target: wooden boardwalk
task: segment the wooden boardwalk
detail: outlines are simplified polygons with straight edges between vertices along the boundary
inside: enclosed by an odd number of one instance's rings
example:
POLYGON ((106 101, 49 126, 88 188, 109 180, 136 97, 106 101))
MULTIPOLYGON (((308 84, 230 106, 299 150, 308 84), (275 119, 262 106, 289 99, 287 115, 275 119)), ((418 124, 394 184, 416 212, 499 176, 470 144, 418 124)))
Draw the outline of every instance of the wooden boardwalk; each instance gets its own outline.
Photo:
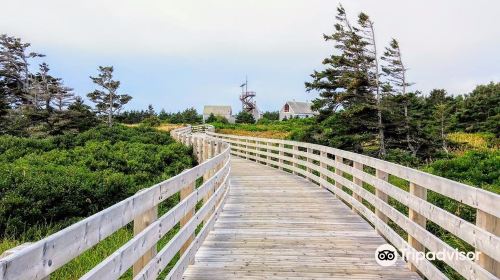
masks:
POLYGON ((231 164, 230 192, 222 213, 196 255, 194 264, 189 266, 185 272, 183 279, 421 279, 416 273, 410 272, 405 263, 400 260, 394 266, 384 267, 377 264, 374 257, 375 250, 379 245, 387 243, 369 224, 328 191, 319 187, 300 177, 246 160, 233 157, 231 164))

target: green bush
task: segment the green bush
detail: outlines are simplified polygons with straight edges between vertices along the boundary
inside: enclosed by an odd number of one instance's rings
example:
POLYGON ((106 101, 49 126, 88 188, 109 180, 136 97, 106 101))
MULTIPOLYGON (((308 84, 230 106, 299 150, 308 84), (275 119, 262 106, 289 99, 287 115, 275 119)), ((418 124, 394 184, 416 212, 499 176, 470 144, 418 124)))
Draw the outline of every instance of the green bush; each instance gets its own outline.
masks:
POLYGON ((430 164, 425 169, 426 171, 449 179, 462 182, 467 184, 485 189, 496 193, 500 193, 500 150, 472 150, 465 152, 462 156, 457 156, 451 159, 445 159, 437 160, 430 164))
POLYGON ((153 115, 148 117, 143 120, 142 119, 141 125, 148 127, 156 127, 161 125, 161 121, 158 116, 153 115))
POLYGON ((189 148, 172 140, 168 134, 149 128, 129 128, 118 126, 113 128, 101 127, 75 135, 66 135, 41 139, 20 138, 8 136, 0 136, 0 231, 6 236, 19 236, 31 227, 47 224, 56 224, 88 216, 132 195, 142 188, 147 187, 166 179, 193 165, 194 161, 189 148))

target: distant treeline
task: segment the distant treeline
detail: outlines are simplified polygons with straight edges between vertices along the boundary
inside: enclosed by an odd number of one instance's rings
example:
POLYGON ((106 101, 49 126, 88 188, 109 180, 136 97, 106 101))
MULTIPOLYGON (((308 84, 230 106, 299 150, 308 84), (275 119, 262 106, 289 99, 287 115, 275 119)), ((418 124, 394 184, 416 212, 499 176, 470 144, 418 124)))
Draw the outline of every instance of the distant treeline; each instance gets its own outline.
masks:
POLYGON ((167 112, 163 109, 158 113, 156 113, 152 105, 148 105, 148 110, 133 110, 125 111, 116 116, 116 120, 123 123, 130 124, 134 124, 144 122, 150 122, 154 119, 165 122, 177 124, 181 123, 192 124, 198 124, 202 122, 202 117, 194 108, 190 108, 175 113, 171 113, 167 112))

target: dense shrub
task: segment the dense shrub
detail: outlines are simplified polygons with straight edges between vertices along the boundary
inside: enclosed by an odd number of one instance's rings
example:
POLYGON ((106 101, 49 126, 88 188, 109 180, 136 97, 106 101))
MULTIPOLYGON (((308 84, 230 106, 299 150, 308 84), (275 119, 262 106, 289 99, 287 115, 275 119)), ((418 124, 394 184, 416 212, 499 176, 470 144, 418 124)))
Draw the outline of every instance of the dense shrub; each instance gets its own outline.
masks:
POLYGON ((167 133, 158 132, 149 128, 129 128, 118 126, 112 128, 102 127, 90 130, 77 135, 66 135, 39 140, 35 139, 0 136, 0 232, 10 236, 20 235, 30 227, 46 224, 63 223, 69 219, 75 219, 88 216, 132 195, 142 188, 147 187, 170 177, 193 165, 193 160, 189 148, 173 141, 167 133))
POLYGON ((486 189, 500 194, 500 150, 471 150, 466 152, 462 156, 457 156, 451 159, 444 159, 435 161, 426 167, 425 170, 431 173, 453 180, 462 182, 474 186, 486 189))

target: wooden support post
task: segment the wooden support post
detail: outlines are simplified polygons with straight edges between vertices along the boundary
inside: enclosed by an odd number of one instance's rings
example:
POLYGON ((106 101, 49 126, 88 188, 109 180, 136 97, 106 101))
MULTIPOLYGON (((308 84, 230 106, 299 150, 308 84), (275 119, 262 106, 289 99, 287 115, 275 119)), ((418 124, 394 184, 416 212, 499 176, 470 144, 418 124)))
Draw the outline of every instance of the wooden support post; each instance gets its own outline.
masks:
MULTIPOLYGON (((271 158, 271 157, 267 155, 266 158, 267 162, 266 160, 266 165, 270 165, 269 161, 271 158)), ((270 143, 269 142, 265 142, 267 147, 268 146, 269 146, 270 143)), ((268 149, 266 149, 266 153, 270 153, 270 150, 268 149)))
MULTIPOLYGON (((209 147, 209 142, 210 140, 205 138, 204 140, 203 138, 203 161, 209 160, 208 159, 209 147)), ((209 170, 203 174, 203 182, 207 182, 211 176, 211 170, 209 170)), ((211 193, 209 190, 205 195, 203 200, 205 205, 210 197, 211 193)))
MULTIPOLYGON (((298 159, 298 156, 294 153, 299 150, 298 147, 299 146, 294 146, 296 145, 292 146, 293 151, 292 158, 294 159, 298 159)), ((297 163, 293 163, 293 167, 298 168, 298 164, 297 163)), ((293 170, 293 174, 296 175, 299 173, 295 171, 294 172, 293 170)))
POLYGON ((200 139, 198 137, 194 137, 194 140, 193 138, 195 145, 196 143, 196 154, 198 162, 199 163, 203 162, 202 161, 201 154, 202 151, 200 143, 200 139))
MULTIPOLYGON (((195 189, 195 181, 184 188, 180 190, 180 201, 184 200, 184 199, 192 193, 195 189)), ((193 216, 195 212, 195 208, 188 210, 183 218, 181 218, 180 222, 180 226, 181 228, 186 225, 193 216)), ((183 245, 180 250, 180 255, 184 255, 183 254, 187 249, 194 239, 195 238, 195 234, 193 233, 183 245)))
MULTIPOLYGON (((248 150, 249 148, 247 144, 245 144, 244 147, 246 150, 244 151, 245 157, 245 159, 249 159, 248 154, 249 154, 248 150)), ((249 141, 250 140, 246 139, 245 138, 244 143, 248 143, 249 141)))
MULTIPOLYGON (((313 149, 309 148, 307 148, 307 154, 310 155, 314 154, 313 153, 313 149)), ((305 167, 308 169, 306 169, 308 174, 313 175, 312 173, 312 169, 309 167, 305 167)), ((313 160, 309 158, 309 157, 308 155, 307 161, 308 163, 312 163, 313 161, 313 160)), ((308 180, 312 182, 313 180, 309 177, 308 176, 308 180)))
MULTIPOLYGON (((148 226, 152 223, 157 220, 158 214, 158 210, 157 205, 149 210, 138 216, 134 220, 133 231, 134 229, 134 236, 138 235, 141 232, 148 226)), ((156 244, 142 256, 137 261, 133 266, 133 276, 135 277, 144 267, 157 253, 157 246, 156 244)))
MULTIPOLYGON (((323 159, 327 159, 328 157, 328 156, 327 152, 323 151, 320 151, 320 156, 321 158, 320 163, 320 167, 327 169, 328 167, 326 163, 324 163, 323 159)), ((322 171, 320 174, 320 178, 321 178, 326 181, 328 180, 328 178, 322 171)), ((326 188, 325 184, 321 183, 320 186, 324 188, 325 186, 326 188)))
MULTIPOLYGON (((284 152, 281 150, 284 149, 284 144, 280 143, 279 142, 278 146, 280 150, 279 153, 279 154, 282 158, 284 156, 284 152)), ((279 166, 279 170, 283 170, 284 161, 281 157, 278 161, 280 165, 279 166)))
MULTIPOLYGON (((427 189, 414 183, 410 182, 410 193, 424 200, 427 200, 427 189)), ((425 230, 426 226, 426 221, 427 221, 425 217, 421 215, 411 208, 409 208, 409 219, 422 226, 425 230)), ((410 246, 421 252, 425 252, 425 246, 419 242, 412 236, 408 233, 408 242, 410 246)), ((417 271, 417 268, 412 264, 408 262, 410 271, 417 271)))
MULTIPOLYGON (((485 212, 477 209, 476 218, 476 225, 497 236, 500 236, 500 218, 485 212)), ((477 255, 477 263, 482 267, 500 279, 500 262, 499 262, 482 252, 476 251, 477 255)))
MULTIPOLYGON (((335 155, 335 161, 338 163, 343 163, 343 158, 337 155, 335 155)), ((343 172, 340 169, 336 168, 335 169, 335 174, 341 176, 343 176, 343 172)), ((335 185, 336 187, 341 189, 342 187, 342 186, 336 179, 335 181, 335 185)))
MULTIPOLYGON (((363 171, 363 164, 358 162, 353 162, 353 168, 363 171)), ((360 179, 356 177, 353 177, 353 182, 357 185, 361 187, 363 187, 363 181, 360 179)), ((362 197, 358 194, 354 192, 353 193, 353 198, 362 203, 363 201, 362 197)), ((356 212, 355 208, 356 207, 352 206, 352 210, 356 212)))
MULTIPOLYGON (((388 173, 385 172, 377 169, 376 172, 376 177, 382 180, 387 181, 388 181, 388 173)), ((386 202, 388 202, 388 195, 381 191, 377 189, 375 191, 375 195, 383 201, 386 202)), ((388 218, 382 212, 375 208, 375 212, 376 216, 386 223, 388 222, 388 218)), ((380 233, 378 230, 376 231, 380 233)))

